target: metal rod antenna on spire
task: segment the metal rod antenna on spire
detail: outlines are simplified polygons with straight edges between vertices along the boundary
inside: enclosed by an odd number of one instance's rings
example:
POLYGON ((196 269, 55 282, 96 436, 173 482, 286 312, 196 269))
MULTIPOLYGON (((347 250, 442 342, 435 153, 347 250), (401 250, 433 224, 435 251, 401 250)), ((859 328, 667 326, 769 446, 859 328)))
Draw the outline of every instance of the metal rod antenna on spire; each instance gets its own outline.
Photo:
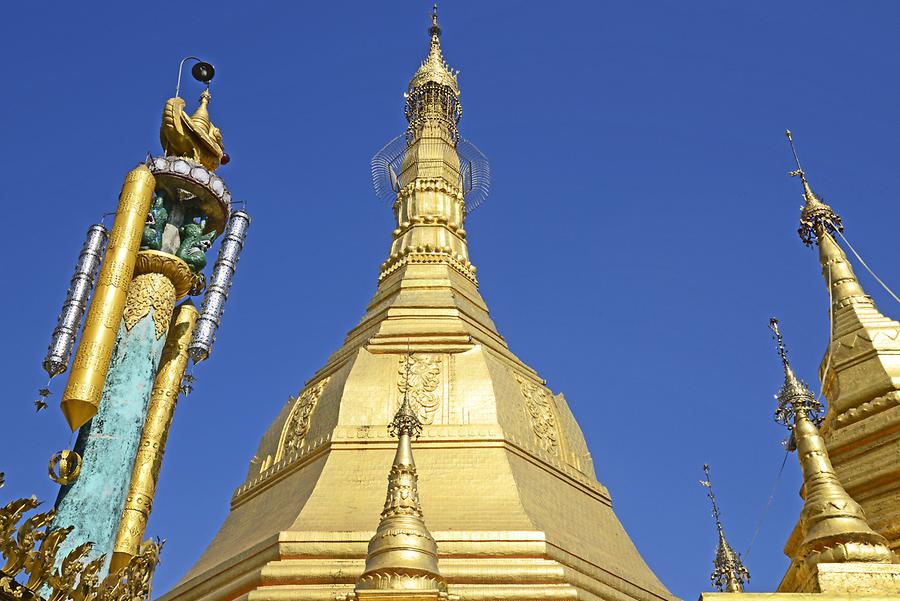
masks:
POLYGON ((707 490, 707 495, 711 502, 713 515, 717 528, 720 532, 722 529, 719 511, 717 505, 712 487, 709 468, 709 464, 704 464, 703 468, 706 478, 705 480, 700 481, 701 486, 704 486, 707 490))
POLYGON ((788 364, 787 354, 782 335, 779 328, 779 323, 777 318, 771 317, 769 321, 769 327, 773 332, 777 341, 778 351, 784 365, 788 364))
POLYGON ((790 172, 791 177, 799 175, 802 177, 805 174, 802 168, 795 146, 793 142, 792 134, 790 130, 786 130, 786 136, 789 141, 790 145, 797 167, 795 171, 790 172))

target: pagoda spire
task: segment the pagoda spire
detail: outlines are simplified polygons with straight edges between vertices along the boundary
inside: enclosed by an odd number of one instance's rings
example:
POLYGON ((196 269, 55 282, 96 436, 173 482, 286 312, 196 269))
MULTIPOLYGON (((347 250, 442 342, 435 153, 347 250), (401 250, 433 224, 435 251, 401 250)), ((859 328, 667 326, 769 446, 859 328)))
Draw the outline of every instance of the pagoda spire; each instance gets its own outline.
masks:
POLYGON ((900 345, 896 342, 900 324, 880 313, 872 299, 865 293, 844 251, 833 235, 843 231, 842 220, 832 208, 813 192, 795 149, 792 135, 789 129, 786 134, 790 143, 796 167, 789 175, 800 177, 803 189, 804 204, 801 210, 798 234, 807 246, 817 245, 822 272, 830 298, 831 334, 828 350, 822 364, 823 386, 831 407, 827 421, 874 398, 900 388, 900 368, 894 357, 900 350, 900 345))
POLYGON ((823 439, 816 425, 817 417, 822 408, 806 384, 796 376, 790 366, 777 319, 772 318, 769 323, 777 341, 777 346, 784 370, 784 382, 776 397, 779 403, 774 418, 791 430, 802 471, 805 495, 800 520, 802 539, 794 552, 792 569, 796 569, 801 583, 807 581, 819 563, 873 562, 878 563, 892 563, 892 554, 885 539, 871 528, 861 507, 845 490, 834 471, 823 439))
POLYGON ((739 555, 728 543, 725 537, 720 518, 720 514, 713 491, 709 470, 709 464, 703 466, 706 479, 699 482, 705 487, 712 506, 712 514, 714 518, 718 534, 718 543, 714 565, 714 569, 710 577, 711 582, 720 591, 731 593, 738 593, 743 592, 743 584, 749 581, 750 577, 749 572, 742 562, 739 555))
MULTIPOLYGON (((450 69, 443 57, 442 32, 435 9, 430 16, 428 52, 411 78, 405 97, 406 132, 386 146, 375 158, 389 175, 395 221, 388 257, 380 266, 377 290, 360 325, 347 336, 348 350, 364 343, 371 352, 403 353, 410 349, 423 353, 444 351, 457 352, 483 343, 515 361, 491 319, 477 288, 476 268, 470 260, 465 227, 467 212, 465 180, 472 184, 472 177, 488 177, 473 171, 473 160, 465 159, 467 180, 461 175, 458 125, 461 114, 458 72, 450 69)), ((463 143, 463 155, 470 146, 463 143)))
POLYGON ((436 543, 426 526, 418 495, 416 466, 413 457, 411 439, 418 436, 423 426, 410 404, 405 392, 398 410, 389 426, 389 432, 398 438, 397 450, 389 474, 386 500, 378 527, 368 546, 365 568, 356 585, 354 593, 357 599, 363 600, 373 596, 382 599, 390 596, 391 590, 406 595, 415 590, 422 598, 447 598, 447 585, 438 568, 436 543))

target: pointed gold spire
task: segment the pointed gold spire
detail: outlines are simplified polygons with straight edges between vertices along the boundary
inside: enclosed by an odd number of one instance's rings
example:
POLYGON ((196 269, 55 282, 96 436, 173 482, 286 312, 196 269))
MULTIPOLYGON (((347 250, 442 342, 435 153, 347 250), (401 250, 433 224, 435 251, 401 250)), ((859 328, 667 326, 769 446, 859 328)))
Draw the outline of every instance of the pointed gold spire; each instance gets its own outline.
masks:
POLYGON ((211 99, 211 95, 208 88, 201 93, 198 107, 192 116, 191 119, 200 130, 204 132, 209 132, 211 124, 208 111, 208 105, 211 99))
POLYGON ((710 500, 718 534, 718 543, 714 565, 714 569, 710 577, 711 582, 720 592, 737 593, 743 592, 743 584, 749 581, 750 577, 749 572, 742 562, 739 555, 728 543, 725 537, 718 508, 713 491, 708 464, 704 464, 705 479, 699 483, 707 489, 707 495, 710 500))
POLYGON ((794 145, 791 131, 786 129, 786 136, 790 144, 797 168, 788 174, 793 177, 800 177, 802 184, 805 203, 801 211, 800 227, 798 231, 802 240, 807 246, 811 246, 823 232, 828 233, 836 231, 843 231, 843 226, 840 218, 829 205, 825 204, 812 190, 800 163, 799 158, 794 145))
POLYGON ((415 599, 447 598, 447 585, 438 568, 436 543, 426 526, 418 497, 416 469, 410 440, 421 432, 422 425, 409 403, 408 397, 405 392, 401 404, 389 427, 390 435, 398 437, 398 445, 388 479, 387 496, 379 525, 369 544, 365 568, 355 587, 355 598, 362 600, 372 597, 386 598, 392 590, 407 595, 414 591, 418 594, 415 599))
POLYGON ((870 562, 891 563, 892 555, 885 539, 870 528, 860 505, 850 497, 835 474, 823 439, 815 423, 821 406, 807 386, 794 373, 790 366, 777 319, 772 318, 769 323, 776 339, 785 374, 784 383, 776 398, 779 404, 774 417, 791 430, 802 469, 805 495, 800 519, 802 538, 792 559, 802 582, 806 581, 818 563, 870 562))
POLYGON ((442 31, 438 23, 437 12, 437 6, 435 3, 432 13, 432 23, 428 31, 430 38, 430 47, 428 55, 410 81, 409 88, 409 93, 428 82, 433 82, 439 85, 448 86, 458 99, 460 91, 457 80, 458 71, 454 72, 444 60, 440 44, 440 38, 442 31))

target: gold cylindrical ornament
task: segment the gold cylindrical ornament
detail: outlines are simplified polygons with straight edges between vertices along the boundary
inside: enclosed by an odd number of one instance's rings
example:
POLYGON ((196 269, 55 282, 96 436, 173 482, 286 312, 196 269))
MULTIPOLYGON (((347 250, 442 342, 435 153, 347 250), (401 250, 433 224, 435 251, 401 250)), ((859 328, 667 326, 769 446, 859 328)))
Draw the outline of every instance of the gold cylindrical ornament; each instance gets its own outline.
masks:
POLYGON ((179 306, 168 333, 150 398, 144 427, 136 456, 122 518, 117 535, 110 566, 110 573, 127 564, 133 555, 138 553, 150 513, 168 434, 188 361, 188 349, 199 313, 191 302, 187 301, 179 306))
POLYGON ((124 307, 127 290, 132 278, 135 260, 155 187, 155 179, 146 166, 141 165, 128 173, 121 191, 116 215, 96 288, 87 316, 68 382, 61 403, 61 409, 73 432, 94 416, 99 405, 103 387, 124 307))

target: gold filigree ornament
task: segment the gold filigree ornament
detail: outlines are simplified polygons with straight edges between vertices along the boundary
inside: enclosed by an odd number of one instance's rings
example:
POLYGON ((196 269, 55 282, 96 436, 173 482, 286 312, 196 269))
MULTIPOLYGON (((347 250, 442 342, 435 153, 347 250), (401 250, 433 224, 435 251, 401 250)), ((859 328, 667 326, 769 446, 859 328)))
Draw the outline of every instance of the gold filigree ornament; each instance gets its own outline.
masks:
POLYGON ((166 331, 174 308, 175 298, 175 290, 171 281, 163 275, 158 273, 150 273, 137 276, 129 285, 125 309, 123 313, 126 329, 130 330, 153 310, 152 317, 154 322, 156 338, 161 338, 166 331))
POLYGON ((123 313, 126 328, 130 330, 153 310, 153 318, 157 340, 161 338, 168 328, 175 302, 198 288, 198 277, 183 260, 173 255, 159 251, 145 250, 137 254, 134 272, 135 276, 128 288, 125 308, 123 313))
POLYGON ((558 446, 558 436, 556 422, 551 405, 552 401, 547 390, 516 374, 525 402, 525 409, 530 419, 533 431, 541 448, 549 452, 555 452, 558 446))
POLYGON ((93 543, 82 543, 63 556, 58 552, 73 528, 54 526, 55 510, 34 514, 25 519, 25 514, 35 509, 39 503, 35 497, 14 500, 0 507, 0 555, 6 560, 0 568, 0 598, 10 598, 30 601, 149 601, 152 577, 164 541, 146 541, 138 553, 122 570, 111 572, 101 580, 99 574, 107 559, 102 555, 88 562, 86 558, 91 554, 93 543))
POLYGON ((423 424, 428 425, 433 423, 435 414, 441 402, 441 395, 436 391, 441 382, 440 371, 441 357, 424 354, 410 354, 400 358, 398 387, 401 397, 406 396, 412 409, 423 424))
POLYGON ((48 473, 51 480, 63 486, 71 484, 76 480, 80 473, 82 466, 82 459, 80 455, 73 450, 62 450, 53 454, 48 465, 48 473))
POLYGON ((302 448, 304 439, 310 428, 311 417, 324 390, 331 378, 325 378, 309 387, 293 400, 294 406, 284 428, 282 441, 278 454, 278 461, 287 453, 293 452, 302 448))

